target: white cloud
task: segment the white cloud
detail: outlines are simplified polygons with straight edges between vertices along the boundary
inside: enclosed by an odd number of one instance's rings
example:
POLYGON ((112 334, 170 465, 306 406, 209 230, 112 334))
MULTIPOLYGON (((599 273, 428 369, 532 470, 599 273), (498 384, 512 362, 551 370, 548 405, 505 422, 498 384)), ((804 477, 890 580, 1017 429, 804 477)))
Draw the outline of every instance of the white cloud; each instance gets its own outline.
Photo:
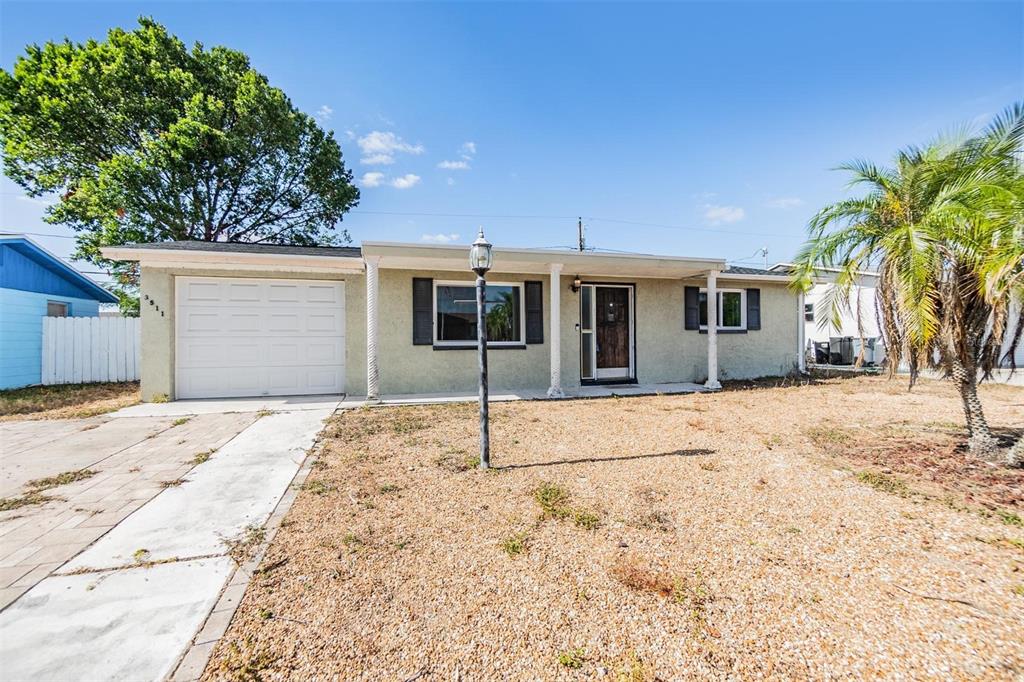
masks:
POLYGON ((333 114, 333 109, 325 104, 320 106, 315 115, 315 116, 319 121, 324 122, 330 120, 333 114))
POLYGON ((443 234, 445 233, 440 233, 436 234, 423 234, 420 241, 444 244, 458 241, 460 235, 456 233, 443 234))
POLYGON ((766 206, 770 208, 787 209, 800 206, 804 203, 802 199, 794 197, 781 197, 766 202, 766 206))
POLYGON ((363 186, 368 187, 377 187, 381 185, 385 177, 384 173, 378 172, 367 172, 362 177, 360 181, 363 186))
POLYGON ((420 176, 410 173, 400 177, 395 178, 390 182, 391 186, 397 189, 407 189, 419 184, 421 179, 420 176))
POLYGON ((365 165, 389 165, 394 163, 394 157, 387 154, 375 154, 373 155, 365 156, 360 159, 361 163, 365 165))
POLYGON ((475 142, 467 141, 461 146, 460 151, 461 154, 472 156, 476 156, 475 155, 477 151, 475 142))
POLYGON ((437 168, 451 170, 469 170, 471 167, 467 161, 456 161, 444 160, 437 165, 437 168))
POLYGON ((704 207, 704 217, 713 225, 724 223, 732 223, 741 220, 746 216, 743 207, 725 206, 706 204, 704 207))
POLYGON ((406 142, 392 132, 373 131, 363 137, 359 138, 357 142, 363 154, 362 163, 368 165, 377 165, 394 163, 395 154, 402 153, 416 155, 424 153, 425 149, 421 144, 411 144, 406 142))

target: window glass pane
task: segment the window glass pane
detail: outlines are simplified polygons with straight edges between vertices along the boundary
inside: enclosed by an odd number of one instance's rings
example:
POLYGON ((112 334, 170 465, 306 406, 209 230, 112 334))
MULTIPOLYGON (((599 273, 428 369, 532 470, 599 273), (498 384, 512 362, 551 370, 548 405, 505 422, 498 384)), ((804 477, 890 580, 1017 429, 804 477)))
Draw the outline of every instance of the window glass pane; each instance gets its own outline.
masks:
POLYGON ((47 316, 52 317, 67 317, 67 304, 58 302, 51 302, 53 301, 47 303, 47 316))
POLYGON ((814 321, 814 304, 805 304, 804 309, 804 313, 805 321, 812 322, 814 321))
POLYGON ((742 323, 741 298, 741 293, 737 292, 724 292, 721 294, 722 300, 722 327, 740 327, 742 323))
POLYGON ((707 326, 707 292, 700 292, 698 297, 699 315, 699 326, 707 326))
MULTIPOLYGON (((471 286, 437 286, 437 337, 439 341, 458 341, 475 342, 477 337, 476 310, 476 289, 471 286)), ((509 286, 487 286, 485 310, 489 342, 521 342, 520 288, 509 286)))
POLYGON ((593 378, 593 374, 592 370, 593 364, 593 333, 588 332, 581 335, 581 378, 588 379, 593 378))
POLYGON ((592 330, 591 311, 591 305, 593 287, 584 285, 581 289, 581 330, 592 330))

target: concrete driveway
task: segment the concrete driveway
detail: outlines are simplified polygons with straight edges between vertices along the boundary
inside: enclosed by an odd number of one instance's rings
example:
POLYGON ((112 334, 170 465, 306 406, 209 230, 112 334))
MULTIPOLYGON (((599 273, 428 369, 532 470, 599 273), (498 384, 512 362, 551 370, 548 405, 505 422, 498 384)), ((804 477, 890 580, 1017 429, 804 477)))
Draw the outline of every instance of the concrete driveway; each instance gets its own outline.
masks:
POLYGON ((336 399, 193 401, 132 407, 107 416, 84 420, 0 423, 4 453, 0 489, 7 499, 24 493, 28 481, 81 470, 96 472, 84 479, 42 491, 53 500, 0 512, 0 609, 0 678, 50 680, 82 679, 157 680, 169 675, 202 626, 237 567, 228 553, 234 541, 254 534, 271 516, 298 471, 323 422, 338 405, 336 399))

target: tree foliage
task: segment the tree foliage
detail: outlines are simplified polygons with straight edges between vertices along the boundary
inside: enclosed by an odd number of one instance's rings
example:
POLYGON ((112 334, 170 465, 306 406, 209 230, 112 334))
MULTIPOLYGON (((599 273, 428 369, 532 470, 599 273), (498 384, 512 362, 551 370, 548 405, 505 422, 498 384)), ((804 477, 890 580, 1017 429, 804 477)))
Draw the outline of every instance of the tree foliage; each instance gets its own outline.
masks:
POLYGON ((305 245, 332 244, 350 241, 346 232, 335 228, 344 213, 358 203, 359 194, 332 132, 326 132, 251 66, 246 54, 223 47, 187 46, 151 19, 141 18, 137 30, 111 29, 105 41, 65 42, 28 46, 11 71, 0 70, 0 133, 6 174, 33 196, 56 193, 61 199, 47 211, 46 220, 78 230, 78 258, 116 269, 126 282, 134 281, 131 269, 103 261, 101 246, 173 240, 237 241, 305 245))
POLYGON ((819 267, 836 267, 841 269, 828 298, 835 318, 848 308, 859 271, 876 268, 879 273, 876 302, 892 373, 903 362, 910 367, 912 385, 921 367, 939 368, 956 381, 963 401, 972 450, 993 452, 995 441, 986 422, 977 393, 977 375, 987 378, 1005 360, 1011 364, 1024 327, 1024 310, 1011 320, 1011 299, 1024 297, 1024 174, 1022 170, 1022 141, 1024 137, 1024 105, 1016 104, 999 117, 979 136, 962 135, 899 151, 893 168, 883 168, 862 160, 840 166, 852 174, 851 186, 868 188, 867 194, 824 207, 810 221, 810 238, 797 259, 793 284, 808 289, 819 267))

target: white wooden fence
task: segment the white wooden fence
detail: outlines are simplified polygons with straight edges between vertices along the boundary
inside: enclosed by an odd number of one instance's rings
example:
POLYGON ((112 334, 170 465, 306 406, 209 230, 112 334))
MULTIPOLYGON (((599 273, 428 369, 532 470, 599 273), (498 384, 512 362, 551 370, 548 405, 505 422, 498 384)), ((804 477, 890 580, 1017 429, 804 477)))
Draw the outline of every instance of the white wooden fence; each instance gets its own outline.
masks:
POLYGON ((42 317, 42 385, 57 384, 124 381, 138 380, 139 376, 140 350, 140 319, 119 317, 42 317))

